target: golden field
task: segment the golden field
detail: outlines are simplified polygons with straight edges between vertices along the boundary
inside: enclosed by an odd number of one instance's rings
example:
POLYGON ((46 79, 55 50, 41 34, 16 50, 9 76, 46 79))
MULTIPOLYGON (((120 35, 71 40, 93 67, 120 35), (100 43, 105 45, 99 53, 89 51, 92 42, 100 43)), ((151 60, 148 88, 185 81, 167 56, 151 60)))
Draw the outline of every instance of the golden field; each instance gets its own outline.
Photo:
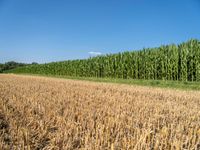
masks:
POLYGON ((85 81, 80 81, 29 76, 13 75, 0 75, 0 149, 7 150, 18 149, 57 150, 61 149, 104 150, 110 149, 113 150, 125 149, 146 150, 161 149, 165 150, 172 149, 189 149, 200 150, 200 91, 185 91, 181 90, 156 88, 118 84, 100 83, 85 81))

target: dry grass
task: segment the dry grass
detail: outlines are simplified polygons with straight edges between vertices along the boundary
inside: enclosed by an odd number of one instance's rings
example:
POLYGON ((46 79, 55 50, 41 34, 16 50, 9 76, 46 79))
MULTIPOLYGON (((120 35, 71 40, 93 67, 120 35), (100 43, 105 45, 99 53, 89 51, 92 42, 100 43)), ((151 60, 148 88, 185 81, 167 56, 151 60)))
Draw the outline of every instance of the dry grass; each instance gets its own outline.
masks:
POLYGON ((137 86, 120 85, 100 83, 96 83, 84 81, 78 81, 26 76, 8 75, 0 75, 0 148, 3 149, 80 149, 109 149, 113 150, 124 149, 194 149, 200 149, 200 92, 194 91, 186 91, 170 90, 137 86))

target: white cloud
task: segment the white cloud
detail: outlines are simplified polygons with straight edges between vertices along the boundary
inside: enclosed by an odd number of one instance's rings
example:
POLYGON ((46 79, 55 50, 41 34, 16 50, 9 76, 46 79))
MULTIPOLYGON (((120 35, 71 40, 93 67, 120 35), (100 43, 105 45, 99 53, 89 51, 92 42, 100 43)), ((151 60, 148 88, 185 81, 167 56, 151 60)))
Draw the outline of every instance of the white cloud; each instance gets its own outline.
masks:
POLYGON ((89 54, 93 56, 102 55, 102 53, 100 52, 96 52, 92 51, 87 53, 89 53, 89 54))

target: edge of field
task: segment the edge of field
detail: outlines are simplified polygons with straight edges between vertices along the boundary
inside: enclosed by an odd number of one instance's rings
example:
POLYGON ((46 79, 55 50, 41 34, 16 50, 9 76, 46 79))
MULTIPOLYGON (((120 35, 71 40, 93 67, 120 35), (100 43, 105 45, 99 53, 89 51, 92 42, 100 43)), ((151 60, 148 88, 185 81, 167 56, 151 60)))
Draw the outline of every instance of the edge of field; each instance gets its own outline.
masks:
POLYGON ((136 85, 145 86, 154 87, 167 88, 172 89, 189 90, 200 90, 200 82, 191 82, 187 81, 187 82, 178 81, 174 81, 158 80, 144 80, 128 79, 124 79, 108 78, 104 78, 86 77, 74 77, 70 76, 56 75, 52 75, 34 74, 22 74, 10 73, 6 73, 9 74, 21 75, 32 76, 37 76, 55 78, 68 79, 79 80, 88 81, 97 82, 112 83, 121 84, 136 85))

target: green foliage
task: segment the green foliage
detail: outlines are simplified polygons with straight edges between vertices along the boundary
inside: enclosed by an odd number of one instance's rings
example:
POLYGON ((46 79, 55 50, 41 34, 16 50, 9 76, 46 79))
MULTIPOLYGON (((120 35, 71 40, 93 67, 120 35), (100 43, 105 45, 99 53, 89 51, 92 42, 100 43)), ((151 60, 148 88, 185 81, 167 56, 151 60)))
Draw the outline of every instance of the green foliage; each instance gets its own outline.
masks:
POLYGON ((138 51, 125 52, 121 53, 102 56, 92 57, 88 59, 82 60, 72 60, 60 62, 56 62, 44 64, 36 64, 28 66, 17 68, 7 72, 20 73, 40 74, 47 75, 59 75, 81 77, 87 77, 110 78, 135 79, 162 80, 192 81, 200 81, 200 41, 193 39, 187 42, 177 45, 173 44, 171 45, 167 45, 156 48, 149 48, 138 51))
POLYGON ((10 62, 6 62, 5 64, 0 64, 0 73, 4 72, 8 70, 14 69, 18 67, 22 67, 26 65, 27 65, 27 64, 15 62, 16 61, 8 61, 10 62))
POLYGON ((4 72, 3 71, 4 64, 0 64, 0 73, 4 72))

